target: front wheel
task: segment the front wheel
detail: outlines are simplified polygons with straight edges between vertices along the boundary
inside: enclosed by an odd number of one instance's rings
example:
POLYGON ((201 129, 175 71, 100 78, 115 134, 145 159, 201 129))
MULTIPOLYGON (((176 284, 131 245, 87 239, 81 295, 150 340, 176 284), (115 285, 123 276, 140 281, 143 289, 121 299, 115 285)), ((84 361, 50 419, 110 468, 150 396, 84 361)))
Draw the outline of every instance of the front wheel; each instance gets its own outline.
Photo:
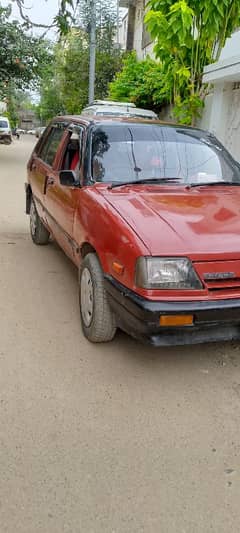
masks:
POLYGON ((102 270, 97 256, 93 253, 89 253, 83 260, 80 271, 79 290, 79 299, 82 328, 85 336, 88 340, 95 343, 108 342, 114 338, 116 331, 115 317, 109 305, 106 291, 104 285, 104 280, 102 270))
POLYGON ((30 217, 30 232, 33 242, 38 245, 44 245, 48 244, 49 240, 50 234, 43 224, 37 212, 35 204, 33 198, 31 198, 30 217))

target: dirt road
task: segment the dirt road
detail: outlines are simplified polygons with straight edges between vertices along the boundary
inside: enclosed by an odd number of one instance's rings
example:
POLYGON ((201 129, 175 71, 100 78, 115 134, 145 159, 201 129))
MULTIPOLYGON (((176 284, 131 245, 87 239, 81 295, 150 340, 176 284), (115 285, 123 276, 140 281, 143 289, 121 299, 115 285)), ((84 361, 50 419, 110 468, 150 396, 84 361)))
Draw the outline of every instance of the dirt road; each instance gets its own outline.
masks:
POLYGON ((0 328, 0 533, 238 533, 240 525, 240 344, 224 344, 164 349, 152 349, 141 345, 121 333, 111 344, 97 346, 89 344, 83 337, 80 328, 77 295, 77 272, 57 246, 37 247, 32 244, 28 232, 28 219, 24 212, 24 195, 25 163, 35 140, 25 137, 10 146, 0 146, 0 328))

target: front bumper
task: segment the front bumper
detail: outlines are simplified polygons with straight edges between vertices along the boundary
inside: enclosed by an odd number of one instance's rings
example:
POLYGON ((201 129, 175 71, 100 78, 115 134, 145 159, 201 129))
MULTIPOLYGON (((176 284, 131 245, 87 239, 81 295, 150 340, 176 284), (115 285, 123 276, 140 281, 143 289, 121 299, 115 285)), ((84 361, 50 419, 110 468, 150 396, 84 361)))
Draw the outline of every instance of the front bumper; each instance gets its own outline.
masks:
POLYGON ((116 316, 118 326, 133 337, 156 346, 163 346, 193 344, 209 342, 227 341, 240 339, 240 299, 234 299, 211 301, 168 302, 162 301, 150 301, 136 294, 119 283, 110 276, 105 276, 105 287, 107 292, 110 305, 116 316), (161 315, 194 314, 194 324, 190 326, 172 327, 163 327, 159 325, 159 319, 161 315))

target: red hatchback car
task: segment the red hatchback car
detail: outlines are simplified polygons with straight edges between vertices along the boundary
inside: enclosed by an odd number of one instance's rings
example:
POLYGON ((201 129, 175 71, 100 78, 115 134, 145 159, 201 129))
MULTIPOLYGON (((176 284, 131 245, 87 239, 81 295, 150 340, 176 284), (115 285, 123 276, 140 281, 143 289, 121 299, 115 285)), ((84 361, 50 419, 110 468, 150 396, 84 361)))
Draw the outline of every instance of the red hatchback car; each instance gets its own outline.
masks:
POLYGON ((128 119, 104 119, 91 120, 76 116, 63 116, 52 121, 35 147, 28 164, 28 181, 26 185, 26 211, 30 216, 30 232, 35 244, 47 244, 51 235, 79 269, 79 295, 81 319, 84 334, 92 342, 110 341, 119 327, 136 338, 158 346, 236 339, 240 339, 240 166, 211 134, 194 128, 128 119))

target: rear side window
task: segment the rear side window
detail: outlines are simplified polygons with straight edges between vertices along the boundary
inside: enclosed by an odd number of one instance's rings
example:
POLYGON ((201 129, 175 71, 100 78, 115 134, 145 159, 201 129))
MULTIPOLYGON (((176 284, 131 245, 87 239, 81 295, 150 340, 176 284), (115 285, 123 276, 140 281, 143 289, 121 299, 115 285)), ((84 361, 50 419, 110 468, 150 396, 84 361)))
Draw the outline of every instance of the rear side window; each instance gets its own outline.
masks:
POLYGON ((47 138, 45 143, 43 143, 42 148, 40 151, 39 157, 45 162, 51 166, 52 166, 57 152, 62 139, 65 132, 65 128, 63 124, 58 126, 54 126, 50 132, 47 138))
POLYGON ((8 122, 4 120, 0 120, 0 128, 9 128, 9 126, 8 122))

